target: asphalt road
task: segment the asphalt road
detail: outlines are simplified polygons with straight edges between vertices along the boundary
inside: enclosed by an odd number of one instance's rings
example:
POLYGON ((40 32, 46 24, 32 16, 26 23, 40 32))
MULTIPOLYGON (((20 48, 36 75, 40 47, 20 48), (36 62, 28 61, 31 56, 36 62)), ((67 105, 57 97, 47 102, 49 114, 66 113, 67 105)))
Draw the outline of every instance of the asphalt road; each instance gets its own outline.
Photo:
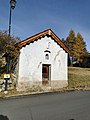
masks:
MULTIPOLYGON (((6 120, 90 120, 90 91, 77 91, 73 92, 59 93, 52 94, 40 95, 29 96, 17 98, 13 98, 2 100, 0 100, 0 115, 4 115, 8 117, 8 119, 6 120)), ((2 119, 0 119, 0 120, 4 120, 2 119)))

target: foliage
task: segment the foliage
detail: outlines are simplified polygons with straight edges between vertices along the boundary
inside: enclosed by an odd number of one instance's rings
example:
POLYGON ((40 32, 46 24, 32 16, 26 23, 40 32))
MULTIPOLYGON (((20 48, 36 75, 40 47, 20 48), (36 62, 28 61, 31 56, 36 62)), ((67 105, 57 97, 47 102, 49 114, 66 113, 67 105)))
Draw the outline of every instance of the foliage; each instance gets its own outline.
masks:
POLYGON ((61 40, 65 45, 67 45, 66 41, 63 37, 61 40))
POLYGON ((86 44, 81 34, 80 33, 79 31, 76 36, 74 30, 71 29, 67 38, 66 39, 66 44, 71 51, 75 56, 80 57, 84 55, 86 55, 87 51, 86 48, 86 44))
MULTIPOLYGON (((86 44, 81 34, 78 32, 77 37, 76 35, 75 43, 73 48, 75 56, 80 60, 78 61, 82 60, 83 60, 84 56, 87 54, 86 45, 86 44)), ((83 61, 81 61, 81 62, 82 62, 83 61)))
POLYGON ((12 56, 16 56, 16 55, 18 52, 18 47, 14 45, 18 42, 19 41, 21 40, 17 37, 15 38, 13 37, 8 35, 6 31, 2 32, 1 30, 0 32, 0 53, 8 53, 12 56))
POLYGON ((14 61, 17 57, 18 59, 19 52, 19 48, 16 43, 21 40, 17 37, 16 38, 12 36, 9 36, 6 31, 0 31, 0 54, 7 58, 7 56, 9 56, 10 68, 13 64, 13 62, 11 61, 14 61))
POLYGON ((67 38, 66 37, 66 42, 67 46, 72 52, 73 53, 74 53, 74 49, 73 49, 76 37, 75 38, 75 34, 74 30, 71 29, 67 38))
MULTIPOLYGON (((84 60, 88 53, 86 48, 86 44, 81 34, 80 33, 79 31, 76 36, 74 30, 71 29, 67 38, 66 39, 66 44, 69 49, 69 51, 70 49, 73 55, 73 62, 75 66, 82 66, 82 64, 84 61, 84 60)), ((83 64, 84 66, 86 65, 84 64, 83 64)))
POLYGON ((81 65, 83 66, 81 67, 90 68, 90 54, 89 54, 83 58, 83 61, 81 65))

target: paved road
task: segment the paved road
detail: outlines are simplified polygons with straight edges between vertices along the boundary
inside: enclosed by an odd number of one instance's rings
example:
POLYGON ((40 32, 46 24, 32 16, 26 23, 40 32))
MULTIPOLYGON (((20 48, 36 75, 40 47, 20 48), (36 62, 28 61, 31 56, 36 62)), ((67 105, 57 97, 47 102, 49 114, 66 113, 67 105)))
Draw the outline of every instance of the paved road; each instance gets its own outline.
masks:
POLYGON ((60 93, 54 94, 40 95, 30 96, 18 98, 4 100, 0 100, 0 114, 2 115, 6 115, 9 119, 10 120, 90 120, 90 91, 77 91, 75 92, 60 93))

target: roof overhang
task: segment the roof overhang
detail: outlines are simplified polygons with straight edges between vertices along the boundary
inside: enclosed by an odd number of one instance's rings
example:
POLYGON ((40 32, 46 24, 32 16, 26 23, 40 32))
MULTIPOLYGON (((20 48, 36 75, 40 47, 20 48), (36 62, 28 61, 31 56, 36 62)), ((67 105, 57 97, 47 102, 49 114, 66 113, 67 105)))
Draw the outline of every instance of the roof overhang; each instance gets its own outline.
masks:
POLYGON ((60 39, 51 29, 48 29, 44 31, 30 37, 24 40, 19 42, 18 45, 20 48, 24 47, 29 44, 33 42, 38 40, 39 39, 46 37, 44 36, 50 37, 60 45, 69 55, 73 57, 73 55, 69 49, 67 47, 60 39))

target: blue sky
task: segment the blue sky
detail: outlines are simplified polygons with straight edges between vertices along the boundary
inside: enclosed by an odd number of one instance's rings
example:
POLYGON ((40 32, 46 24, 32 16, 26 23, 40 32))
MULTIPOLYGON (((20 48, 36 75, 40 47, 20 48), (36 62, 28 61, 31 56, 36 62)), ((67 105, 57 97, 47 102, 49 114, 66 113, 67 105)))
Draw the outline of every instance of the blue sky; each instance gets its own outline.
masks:
MULTIPOLYGON (((73 29, 77 35, 78 31, 79 32, 81 33, 85 41, 87 46, 87 49, 90 53, 90 0, 17 0, 17 2, 16 7, 12 13, 12 26, 11 33, 12 35, 20 37, 21 40, 25 39, 35 34, 50 28, 54 31, 59 38, 66 38, 68 35, 70 30, 73 29)), ((0 0, 0 30, 8 30, 9 12, 9 0, 0 0)))

